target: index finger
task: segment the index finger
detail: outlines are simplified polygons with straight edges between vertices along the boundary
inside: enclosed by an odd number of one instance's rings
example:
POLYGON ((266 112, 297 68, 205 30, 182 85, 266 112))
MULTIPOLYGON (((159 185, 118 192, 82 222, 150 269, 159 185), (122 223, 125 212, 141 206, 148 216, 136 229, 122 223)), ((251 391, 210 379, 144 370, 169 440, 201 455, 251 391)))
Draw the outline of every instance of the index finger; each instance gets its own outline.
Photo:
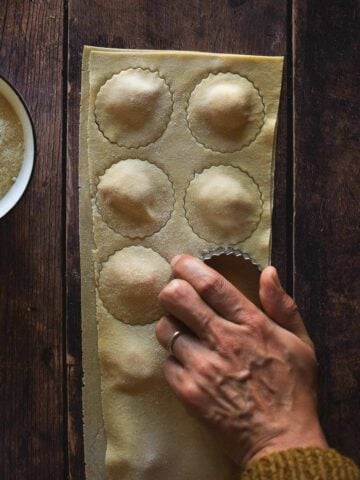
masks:
POLYGON ((202 261, 189 255, 180 255, 173 258, 171 264, 173 273, 176 278, 180 278, 190 283, 197 292, 206 302, 210 306, 220 315, 225 318, 236 323, 243 323, 247 315, 258 308, 233 285, 225 278, 202 261))

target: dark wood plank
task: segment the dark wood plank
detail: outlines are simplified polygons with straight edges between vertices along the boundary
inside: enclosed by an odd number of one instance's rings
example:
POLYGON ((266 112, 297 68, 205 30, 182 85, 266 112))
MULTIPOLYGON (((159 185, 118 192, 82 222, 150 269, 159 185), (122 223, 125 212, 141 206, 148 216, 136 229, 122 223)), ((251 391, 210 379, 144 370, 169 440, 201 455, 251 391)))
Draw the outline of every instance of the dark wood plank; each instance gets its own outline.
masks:
POLYGON ((9 79, 23 94, 32 114, 37 134, 37 158, 35 171, 29 189, 15 209, 0 221, 0 411, 0 478, 6 480, 24 479, 55 480, 64 478, 63 366, 62 321, 62 165, 61 132, 62 104, 62 41, 63 7, 60 0, 30 2, 2 0, 0 12, 0 73, 9 79))
MULTIPOLYGON (((70 412, 69 431, 69 457, 71 478, 79 480, 83 477, 82 459, 81 396, 80 304, 77 179, 78 147, 78 115, 80 92, 81 56, 83 44, 123 48, 171 49, 274 55, 280 55, 286 53, 286 1, 258 0, 230 0, 226 2, 207 2, 175 0, 109 0, 98 2, 79 0, 69 0, 69 56, 68 149, 67 208, 67 281, 68 300, 67 313, 69 373, 69 408, 70 412)), ((287 151, 286 135, 287 125, 287 98, 284 90, 279 131, 275 204, 277 211, 274 221, 273 251, 275 264, 280 267, 282 277, 286 278, 288 238, 286 224, 286 201, 287 151)))
POLYGON ((327 436, 332 446, 360 461, 360 379, 359 278, 359 200, 360 196, 359 165, 360 111, 358 67, 355 58, 359 49, 359 36, 358 31, 360 8, 358 1, 337 2, 302 0, 296 0, 294 10, 295 48, 295 144, 296 178, 296 218, 295 225, 296 297, 315 341, 321 366, 320 379, 320 412, 327 436))

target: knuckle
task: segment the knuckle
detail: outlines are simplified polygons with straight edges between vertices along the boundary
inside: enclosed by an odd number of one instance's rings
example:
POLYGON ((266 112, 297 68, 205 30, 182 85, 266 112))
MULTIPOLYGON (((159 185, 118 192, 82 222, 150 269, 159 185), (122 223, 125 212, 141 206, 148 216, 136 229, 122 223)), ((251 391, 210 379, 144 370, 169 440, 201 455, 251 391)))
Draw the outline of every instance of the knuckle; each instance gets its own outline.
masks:
POLYGON ((178 279, 174 279, 169 282, 169 283, 161 292, 159 296, 159 297, 161 301, 165 301, 169 299, 173 299, 177 300, 183 298, 186 294, 187 287, 187 283, 185 281, 178 279))
POLYGON ((187 380, 183 382, 182 387, 181 385, 180 393, 184 402, 189 405, 189 406, 194 407, 198 404, 200 397, 200 392, 198 388, 192 380, 188 379, 187 380))
POLYGON ((236 302, 235 302, 231 305, 232 309, 232 313, 235 319, 241 320, 244 314, 245 316, 246 314, 246 309, 243 303, 243 302, 238 301, 236 302))
POLYGON ((229 327, 226 323, 222 325, 222 322, 214 321, 209 323, 205 332, 205 339, 208 346, 211 350, 217 350, 225 342, 228 335, 227 329, 229 327))
POLYGON ((265 332, 267 324, 265 317, 263 315, 255 314, 250 314, 247 319, 246 322, 247 327, 250 335, 262 336, 265 332))
POLYGON ((197 358, 194 364, 194 366, 196 370, 200 375, 204 377, 208 375, 211 369, 211 367, 209 363, 206 359, 200 357, 198 358, 197 358))
POLYGON ((206 335, 206 332, 211 332, 213 324, 213 316, 207 312, 203 312, 202 314, 198 314, 198 321, 204 334, 206 335))
POLYGON ((243 349, 243 344, 239 336, 235 335, 233 336, 225 336, 219 341, 217 349, 221 356, 227 358, 239 355, 243 349))
POLYGON ((229 322, 222 322, 214 321, 209 327, 205 340, 208 348, 212 351, 219 353, 223 357, 227 357, 238 353, 242 347, 244 342, 243 341, 246 335, 250 336, 249 332, 250 328, 246 324, 239 325, 229 322))
POLYGON ((256 318, 261 316, 261 311, 257 307, 253 305, 249 305, 241 301, 236 301, 232 306, 232 314, 239 324, 248 323, 255 323, 257 322, 256 318))
POLYGON ((198 290, 200 294, 205 296, 210 295, 215 293, 220 294, 224 292, 225 286, 225 282, 223 278, 219 276, 211 275, 207 275, 200 278, 199 283, 198 290))
POLYGON ((187 265, 189 259, 187 255, 183 254, 177 259, 176 263, 172 264, 173 271, 177 273, 178 273, 182 272, 187 265))

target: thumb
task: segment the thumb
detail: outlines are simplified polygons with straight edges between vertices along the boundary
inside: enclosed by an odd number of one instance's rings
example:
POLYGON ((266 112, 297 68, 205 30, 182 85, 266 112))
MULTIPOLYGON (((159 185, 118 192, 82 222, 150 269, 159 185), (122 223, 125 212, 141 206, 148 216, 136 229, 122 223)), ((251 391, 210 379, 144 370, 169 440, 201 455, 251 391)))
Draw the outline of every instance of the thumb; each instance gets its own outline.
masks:
POLYGON ((259 294, 262 305, 266 314, 276 323, 285 329, 291 332, 313 348, 313 343, 310 338, 296 304, 292 297, 289 296, 281 286, 277 272, 275 268, 271 266, 264 268, 260 278, 260 287, 259 294))

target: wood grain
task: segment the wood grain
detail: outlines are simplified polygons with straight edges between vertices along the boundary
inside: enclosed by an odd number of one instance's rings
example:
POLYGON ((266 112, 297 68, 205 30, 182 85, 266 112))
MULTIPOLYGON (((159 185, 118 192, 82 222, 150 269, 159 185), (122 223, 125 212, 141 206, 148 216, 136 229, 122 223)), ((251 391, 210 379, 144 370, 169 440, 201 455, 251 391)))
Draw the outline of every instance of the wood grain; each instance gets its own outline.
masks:
POLYGON ((13 211, 0 221, 0 388, 0 478, 6 480, 18 480, 31 479, 44 480, 64 478, 63 334, 62 281, 62 99, 62 40, 63 2, 41 0, 30 2, 2 0, 0 12, 0 73, 9 79, 24 96, 32 114, 37 135, 37 155, 35 172, 26 194, 13 211))
MULTIPOLYGON (((2 0, 0 12, 0 72, 15 84, 24 95, 33 115, 38 139, 38 154, 35 174, 26 195, 12 212, 0 221, 0 479, 83 479, 81 389, 80 273, 79 268, 77 174, 78 150, 78 116, 82 46, 86 44, 125 48, 185 49, 257 54, 291 54, 291 21, 286 0, 231 0, 220 2, 145 0, 35 0, 31 2, 2 0), (67 373, 63 368, 65 346, 67 351, 67 373), (69 426, 69 440, 66 436, 66 419, 69 426), (66 292, 66 306, 62 301, 66 292), (66 121, 62 130, 63 114, 66 121)), ((296 296, 316 343, 321 366, 320 383, 320 409, 325 430, 332 445, 360 461, 360 383, 359 329, 356 323, 359 314, 358 202, 360 196, 358 176, 359 100, 353 57, 358 48, 359 5, 357 1, 337 2, 294 0, 294 61, 296 197, 295 244, 295 276, 296 296)), ((293 73, 289 62, 285 72, 279 124, 273 228, 273 260, 291 291, 292 280, 292 130, 291 105, 287 93, 293 73)))
MULTIPOLYGON (((286 0, 275 2, 268 0, 230 0, 226 2, 212 2, 188 1, 185 8, 183 0, 131 0, 94 2, 89 0, 70 0, 68 12, 69 50, 68 153, 67 202, 67 328, 69 369, 69 464, 70 478, 78 480, 84 478, 81 421, 81 378, 79 374, 81 366, 80 331, 81 314, 80 309, 80 274, 79 270, 77 174, 78 152, 78 115, 80 92, 81 56, 83 44, 98 46, 124 48, 167 49, 193 50, 266 55, 282 55, 286 53, 287 21, 286 0)), ((281 118, 279 126, 275 204, 277 212, 274 218, 273 253, 274 262, 280 269, 281 276, 286 280, 290 266, 286 260, 292 256, 287 250, 289 244, 288 240, 286 191, 288 168, 287 162, 292 163, 287 151, 286 133, 288 128, 286 82, 282 97, 281 118)))
POLYGON ((360 265, 359 206, 360 191, 359 172, 360 105, 359 94, 359 81, 355 57, 359 49, 359 38, 358 29, 360 13, 359 1, 337 2, 297 0, 294 7, 295 71, 295 156, 296 168, 295 275, 296 297, 307 321, 311 334, 315 341, 321 366, 320 379, 320 411, 324 427, 331 445, 360 462, 360 388, 359 269, 360 265))

